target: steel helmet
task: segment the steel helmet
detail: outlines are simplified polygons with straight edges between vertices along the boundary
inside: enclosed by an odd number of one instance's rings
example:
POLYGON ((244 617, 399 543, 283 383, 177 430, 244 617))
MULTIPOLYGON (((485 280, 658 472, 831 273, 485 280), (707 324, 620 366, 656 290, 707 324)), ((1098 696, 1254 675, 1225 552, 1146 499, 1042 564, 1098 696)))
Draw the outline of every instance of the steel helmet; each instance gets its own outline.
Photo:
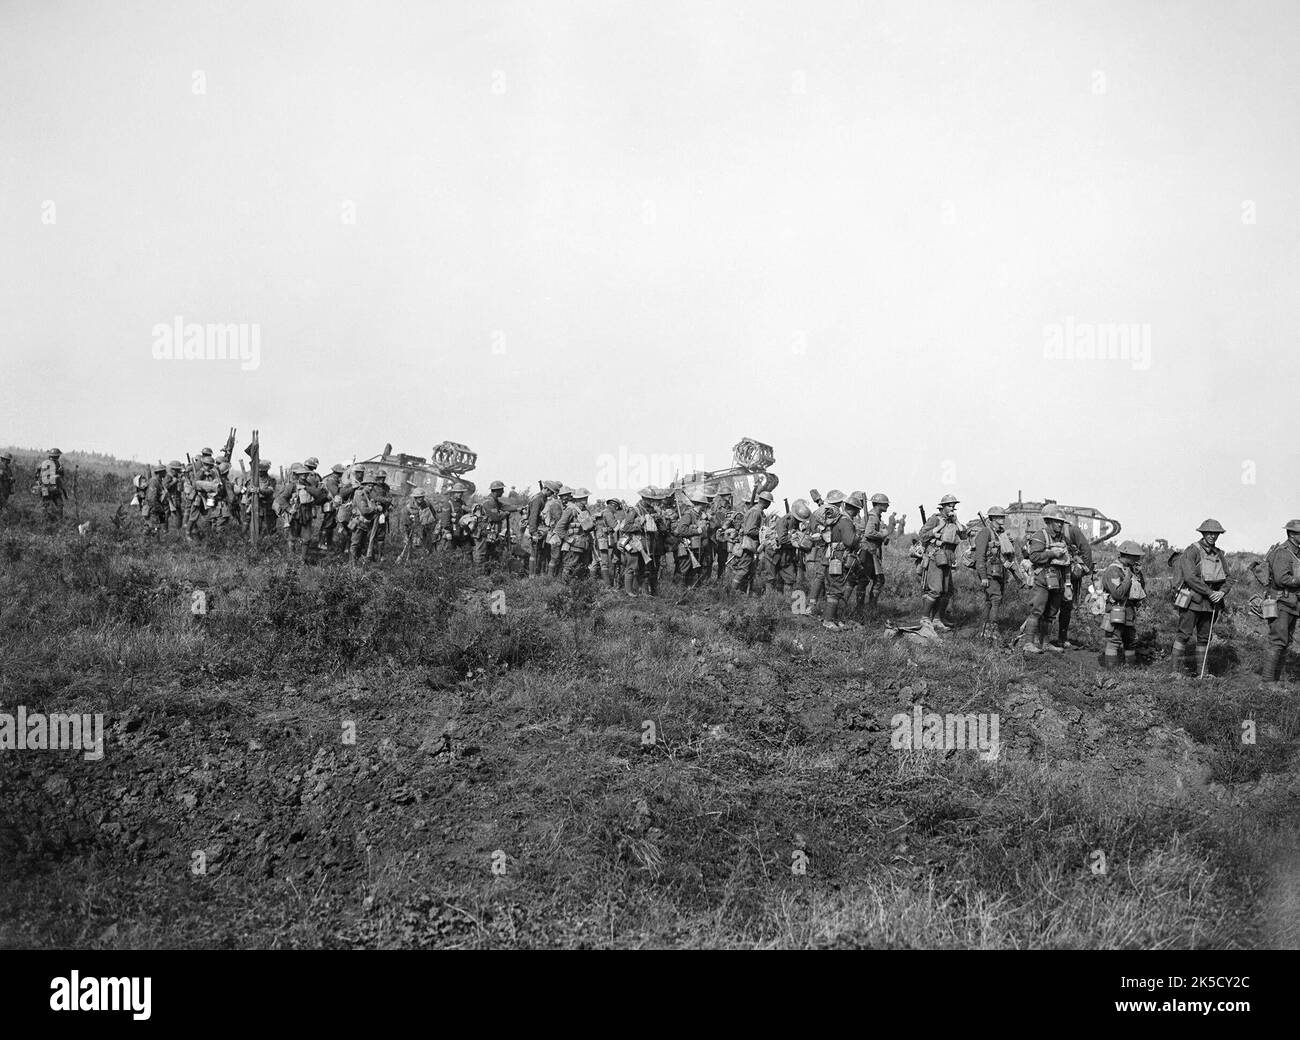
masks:
POLYGON ((1145 555, 1143 548, 1137 543, 1131 540, 1127 540, 1119 546, 1119 554, 1125 556, 1134 556, 1141 557, 1145 555))
POLYGON ((544 480, 542 483, 542 488, 547 491, 553 494, 557 494, 563 486, 560 481, 554 480, 544 480))
POLYGON ((178 460, 173 460, 168 463, 168 469, 181 469, 184 465, 178 460))
POLYGON ((307 471, 306 467, 301 462, 294 462, 290 468, 290 472, 295 475, 305 474, 307 471))
POLYGON ((998 506, 990 506, 985 513, 986 517, 1006 517, 1008 514, 1005 508, 998 506))
POLYGON ((1285 531, 1289 533, 1292 532, 1300 533, 1300 519, 1291 519, 1285 526, 1285 531))
POLYGON ((224 474, 229 472, 231 468, 229 463, 223 461, 218 467, 220 473, 224 474))
POLYGON ((572 496, 575 500, 586 501, 590 496, 589 490, 584 487, 579 487, 573 491, 572 496))
POLYGON ((309 469, 312 470, 316 469, 319 465, 319 459, 315 457, 308 457, 304 462, 304 466, 309 469))
POLYGON ((11 453, 7 452, 2 452, 4 453, 0 453, 0 460, 7 461, 12 461, 13 457, 11 453))
POLYGON ((331 468, 331 472, 342 475, 344 473, 346 467, 341 463, 336 463, 331 468))
POLYGON ((272 463, 268 460, 259 460, 258 467, 259 472, 269 471, 272 463))
POLYGON ((416 488, 412 493, 412 498, 423 498, 426 494, 425 489, 421 488, 416 488))
POLYGON ((62 452, 57 448, 50 448, 47 453, 48 456, 54 458, 61 456, 62 452))
POLYGON ((801 521, 807 521, 811 516, 811 509, 805 500, 801 499, 797 499, 793 504, 790 511, 801 521))
POLYGON ((639 490, 638 494, 641 499, 648 501, 652 501, 656 498, 655 488, 647 486, 639 490))
POLYGON ((843 492, 837 489, 832 489, 825 497, 825 503, 828 505, 839 505, 845 502, 846 498, 843 492))
POLYGON ((505 491, 505 486, 503 482, 499 480, 495 480, 490 483, 489 488, 490 491, 505 491))
POLYGON ((1059 508, 1054 505, 1043 510, 1042 517, 1044 521, 1052 520, 1062 522, 1066 520, 1059 508))
POLYGON ((773 497, 769 491, 763 491, 758 494, 757 499, 769 504, 773 502, 773 497))
POLYGON ((882 493, 877 493, 872 495, 870 501, 872 505, 882 505, 887 507, 891 504, 888 496, 882 493))
POLYGON ((1211 518, 1205 520, 1196 530, 1200 533, 1225 533, 1225 528, 1216 520, 1211 518))
POLYGON ((463 482, 457 481, 451 484, 447 489, 447 494, 463 494, 468 492, 468 487, 463 482))
POLYGON ((691 503, 695 505, 708 505, 708 497, 701 491, 697 490, 690 498, 691 503))
MULTIPOLYGON (((167 467, 160 463, 152 466, 152 472, 158 473, 165 472, 167 467)), ((6 455, 0 455, 0 459, 7 459, 10 457, 6 455)))
POLYGON ((851 494, 847 500, 847 504, 861 510, 865 508, 867 503, 865 492, 860 491, 856 491, 851 494))
POLYGON ((387 483, 387 475, 385 471, 381 470, 375 475, 375 481, 379 483, 387 483))
POLYGON ((939 504, 940 506, 949 505, 954 505, 959 504, 959 499, 951 494, 946 494, 940 499, 939 504))

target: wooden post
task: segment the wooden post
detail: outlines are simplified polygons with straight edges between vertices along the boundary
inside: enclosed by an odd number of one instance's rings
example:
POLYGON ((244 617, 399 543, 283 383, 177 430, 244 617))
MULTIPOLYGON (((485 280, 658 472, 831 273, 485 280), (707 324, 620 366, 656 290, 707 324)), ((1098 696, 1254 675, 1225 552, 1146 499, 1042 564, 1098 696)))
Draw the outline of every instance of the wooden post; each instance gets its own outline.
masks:
POLYGON ((250 518, 250 537, 251 545, 256 550, 259 546, 261 517, 260 480, 260 454, 259 433, 256 429, 252 431, 251 455, 253 475, 253 483, 252 512, 250 518))

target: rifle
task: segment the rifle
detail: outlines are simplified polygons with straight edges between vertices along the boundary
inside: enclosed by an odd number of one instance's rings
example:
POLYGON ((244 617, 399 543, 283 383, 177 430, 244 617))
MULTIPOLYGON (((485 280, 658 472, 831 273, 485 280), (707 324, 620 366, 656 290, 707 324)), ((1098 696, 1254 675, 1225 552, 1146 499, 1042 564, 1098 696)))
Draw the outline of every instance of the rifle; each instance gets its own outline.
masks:
POLYGON ((919 511, 922 519, 923 525, 928 522, 928 519, 923 505, 918 507, 919 511))

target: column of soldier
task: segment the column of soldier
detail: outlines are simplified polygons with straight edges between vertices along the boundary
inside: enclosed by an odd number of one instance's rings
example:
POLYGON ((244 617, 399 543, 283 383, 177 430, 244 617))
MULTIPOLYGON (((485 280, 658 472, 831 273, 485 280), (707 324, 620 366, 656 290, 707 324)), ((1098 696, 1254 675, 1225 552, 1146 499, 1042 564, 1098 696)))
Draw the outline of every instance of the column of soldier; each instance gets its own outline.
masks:
MULTIPOLYGON (((265 460, 255 477, 231 478, 229 458, 204 448, 190 464, 158 465, 136 495, 148 532, 155 535, 173 522, 193 540, 204 527, 248 526, 256 509, 265 531, 284 530, 289 546, 309 560, 318 552, 339 551, 354 561, 381 561, 395 509, 403 559, 413 551, 468 553, 483 574, 522 555, 532 576, 552 575, 569 582, 592 576, 631 595, 657 595, 663 571, 687 589, 713 582, 741 594, 804 592, 810 611, 820 609, 824 628, 843 629, 846 617, 864 620, 877 609, 885 578, 883 548, 906 524, 883 516, 890 503, 884 494, 812 493, 815 509, 800 499, 783 515, 768 514, 774 498, 765 490, 738 510, 727 485, 707 486, 687 497, 673 490, 644 487, 633 504, 612 497, 593 504, 589 491, 546 479, 523 507, 506 503, 502 481, 492 481, 487 498, 470 504, 466 484, 453 482, 437 504, 419 487, 397 503, 383 471, 337 465, 322 475, 315 457, 290 466, 290 478, 278 486, 265 460), (511 532, 511 515, 523 513, 516 534, 511 532)), ((991 507, 969 526, 956 519, 957 498, 946 494, 919 531, 909 554, 922 589, 924 612, 920 627, 936 634, 948 631, 954 568, 963 564, 974 570, 984 603, 979 636, 996 643, 1007 578, 1019 581, 1031 595, 1031 611, 1012 642, 1030 654, 1074 650, 1068 631, 1086 579, 1095 597, 1105 635, 1104 668, 1136 664, 1136 620, 1149 594, 1141 545, 1125 540, 1095 589, 1092 549, 1088 538, 1053 506, 1043 512, 1043 525, 1017 547, 1005 528, 1007 509, 991 507)), ((1224 526, 1209 518, 1196 529, 1201 538, 1179 554, 1173 582, 1179 621, 1171 652, 1177 665, 1203 676, 1212 635, 1232 584, 1224 551, 1216 546, 1224 526)), ((1279 679, 1300 611, 1300 520, 1291 520, 1264 558, 1258 611, 1270 629, 1261 674, 1267 683, 1279 679)), ((63 517, 63 473, 57 448, 38 466, 36 490, 51 521, 63 517)), ((12 491, 11 455, 0 455, 0 508, 12 491)))

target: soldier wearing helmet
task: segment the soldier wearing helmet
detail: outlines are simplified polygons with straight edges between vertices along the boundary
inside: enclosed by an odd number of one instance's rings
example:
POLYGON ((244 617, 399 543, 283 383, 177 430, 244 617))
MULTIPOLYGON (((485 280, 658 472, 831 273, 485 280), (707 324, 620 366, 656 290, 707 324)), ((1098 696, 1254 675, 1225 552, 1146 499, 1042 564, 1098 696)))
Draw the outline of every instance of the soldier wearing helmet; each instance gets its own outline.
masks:
POLYGON ((702 490, 696 490, 690 497, 687 504, 679 509, 676 519, 672 521, 672 532, 675 538, 675 571, 678 579, 685 587, 689 588, 703 581, 705 574, 702 556, 708 532, 708 518, 706 512, 708 501, 702 490))
POLYGON ((623 558, 624 590, 630 598, 640 594, 643 587, 648 587, 650 595, 657 595, 658 587, 657 558, 654 551, 655 539, 662 521, 657 509, 658 494, 655 488, 648 486, 638 491, 639 499, 622 519, 618 545, 623 558))
POLYGON ((334 541, 338 523, 339 511, 342 505, 341 489, 346 467, 341 463, 337 463, 321 478, 320 485, 324 495, 319 505, 319 515, 320 519, 317 540, 319 552, 330 552, 334 547, 334 541))
POLYGON ((0 453, 0 510, 2 510, 12 494, 14 480, 12 468, 13 455, 8 452, 0 453))
POLYGON ((1074 604, 1078 601, 1082 590, 1084 578, 1092 574, 1094 570, 1091 542, 1079 527, 1068 519, 1063 512, 1062 534, 1070 554, 1071 560, 1069 581, 1070 591, 1068 595, 1063 595, 1058 618, 1058 646, 1066 651, 1078 649, 1078 645, 1070 642, 1068 637, 1074 604))
POLYGON ((815 546, 818 550, 818 561, 821 566, 819 580, 825 591, 826 604, 822 627, 838 630, 846 627, 840 617, 848 590, 850 571, 859 547, 859 533, 845 507, 849 499, 840 491, 834 489, 827 493, 824 504, 821 508, 821 528, 815 546))
POLYGON ((523 528, 529 554, 528 561, 528 575, 538 577, 548 570, 550 547, 546 540, 546 534, 550 525, 544 523, 544 516, 548 503, 557 497, 561 486, 560 481, 550 480, 540 480, 539 490, 529 498, 523 520, 523 528))
POLYGON ((259 510, 259 534, 267 534, 274 531, 276 522, 274 507, 277 491, 277 482, 270 472, 272 463, 267 459, 260 459, 257 465, 257 472, 249 477, 243 491, 244 502, 241 512, 241 521, 246 533, 251 531, 251 520, 254 510, 259 510))
POLYGON ((291 480, 286 482, 276 502, 286 533, 287 543, 291 556, 301 551, 304 561, 309 563, 314 560, 318 544, 317 538, 313 534, 313 527, 318 509, 326 501, 326 492, 319 482, 312 484, 312 473, 304 463, 294 463, 291 468, 291 480))
POLYGON ((1262 682, 1271 683, 1281 678, 1286 657, 1300 613, 1300 519, 1292 519, 1285 525, 1286 539, 1268 550, 1265 560, 1267 571, 1267 590, 1263 612, 1268 624, 1268 642, 1261 672, 1262 682))
POLYGON ((1106 596, 1106 611, 1103 629, 1107 637, 1102 663, 1104 669, 1114 669, 1122 662, 1129 666, 1136 665, 1137 657, 1134 642, 1136 630, 1136 615, 1146 597, 1146 580, 1140 567, 1145 553, 1141 546, 1130 540, 1120 544, 1118 559, 1107 567, 1102 575, 1102 586, 1106 596))
POLYGON ((142 511, 145 521, 145 535, 157 536, 167 524, 166 467, 160 462, 152 467, 152 474, 145 487, 143 496, 142 511))
POLYGON ((559 577, 563 564, 562 541, 558 529, 560 519, 572 501, 573 487, 561 484, 557 490, 553 499, 544 507, 543 516, 545 523, 545 535, 547 566, 546 572, 553 577, 559 577))
POLYGON ((509 514, 514 511, 501 500, 505 490, 504 482, 495 479, 489 486, 489 496, 473 506, 471 511, 473 531, 473 561, 480 574, 486 574, 500 561, 503 548, 507 548, 510 540, 509 527, 509 514))
POLYGON ((729 561, 731 544, 735 537, 735 529, 732 504, 733 492, 731 486, 726 484, 719 484, 716 488, 713 504, 709 516, 709 523, 712 545, 712 554, 716 570, 716 581, 720 584, 726 580, 726 570, 729 561))
POLYGON ((595 514, 596 524, 594 531, 596 559, 600 575, 608 587, 614 588, 618 587, 620 580, 621 555, 617 547, 620 522, 623 514, 622 501, 616 497, 608 497, 600 506, 599 512, 595 514))
POLYGON ((187 540, 192 541, 198 539, 200 524, 209 528, 217 517, 225 492, 225 486, 209 449, 204 449, 197 461, 192 461, 190 467, 185 470, 182 494, 185 505, 185 528, 187 540))
POLYGON ((796 499, 790 508, 791 519, 790 530, 790 540, 794 549, 795 567, 795 588, 803 588, 806 580, 808 555, 812 548, 813 542, 810 530, 812 511, 808 503, 803 499, 796 499))
POLYGON ((51 524, 56 523, 64 517, 64 504, 63 469, 61 461, 61 451, 57 448, 52 448, 47 453, 47 458, 39 464, 36 475, 37 491, 41 498, 45 520, 51 524))
POLYGON ((1061 653, 1063 649, 1047 641, 1051 626, 1059 611, 1063 595, 1070 594, 1069 585, 1071 558, 1069 548, 1064 535, 1065 517, 1055 506, 1049 506, 1042 512, 1043 528, 1029 535, 1026 552, 1034 574, 1030 612, 1021 629, 1018 639, 1024 641, 1023 652, 1034 654, 1041 653, 1046 649, 1061 653))
POLYGON ((1179 614, 1179 622, 1172 649, 1175 667, 1190 667, 1195 676, 1205 671, 1211 627, 1223 608, 1224 599, 1232 584, 1225 555, 1216 543, 1225 529, 1217 520, 1207 519, 1196 529, 1202 536, 1180 554, 1175 577, 1180 586, 1174 602, 1179 614), (1194 639, 1196 660, 1189 658, 1194 639))
POLYGON ((947 613, 953 592, 952 568, 960 540, 968 536, 967 528, 956 519, 956 506, 960 503, 954 495, 946 494, 941 498, 937 512, 928 519, 919 532, 918 539, 921 552, 921 573, 925 611, 924 626, 935 631, 949 631, 943 619, 947 613))
POLYGON ((167 470, 164 485, 168 516, 167 522, 164 526, 170 525, 172 518, 175 517, 175 525, 178 531, 183 528, 185 513, 183 493, 184 479, 183 472, 185 466, 178 460, 170 460, 167 465, 167 470))
POLYGON ((761 491, 745 512, 739 528, 739 540, 732 544, 730 564, 731 572, 730 588, 736 592, 753 592, 754 573, 758 558, 760 536, 762 531, 765 510, 772 503, 773 497, 770 492, 761 491))
MULTIPOLYGON (((855 612, 864 616, 867 611, 876 609, 884 582, 883 549, 889 540, 889 526, 882 516, 890 503, 888 497, 880 492, 870 496, 869 508, 864 508, 861 520, 861 541, 857 560, 855 584, 856 596, 855 612)), ((863 506, 868 505, 863 495, 863 506)))
POLYGON ((1015 546, 1005 528, 1006 508, 991 505, 985 514, 985 522, 974 535, 973 552, 973 565, 985 597, 985 611, 980 636, 996 643, 998 639, 998 627, 1007 571, 1015 566, 1015 546))
POLYGON ((558 524, 561 538, 560 549, 563 557, 561 575, 567 584, 586 576, 591 560, 592 533, 595 527, 595 520, 588 508, 590 494, 587 488, 579 487, 572 490, 569 502, 558 524))
POLYGON ((801 524, 799 518, 790 510, 776 517, 769 531, 764 553, 770 589, 780 597, 797 589, 799 577, 798 571, 801 524))
POLYGON ((403 546, 398 557, 398 562, 408 559, 413 549, 422 549, 426 554, 431 551, 432 533, 436 525, 436 515, 423 487, 415 487, 399 509, 399 514, 403 537, 403 546))
POLYGON ((453 481, 446 490, 446 500, 437 507, 437 520, 435 531, 439 551, 463 551, 472 543, 472 537, 463 521, 467 517, 469 508, 466 501, 468 487, 463 481, 453 481))

